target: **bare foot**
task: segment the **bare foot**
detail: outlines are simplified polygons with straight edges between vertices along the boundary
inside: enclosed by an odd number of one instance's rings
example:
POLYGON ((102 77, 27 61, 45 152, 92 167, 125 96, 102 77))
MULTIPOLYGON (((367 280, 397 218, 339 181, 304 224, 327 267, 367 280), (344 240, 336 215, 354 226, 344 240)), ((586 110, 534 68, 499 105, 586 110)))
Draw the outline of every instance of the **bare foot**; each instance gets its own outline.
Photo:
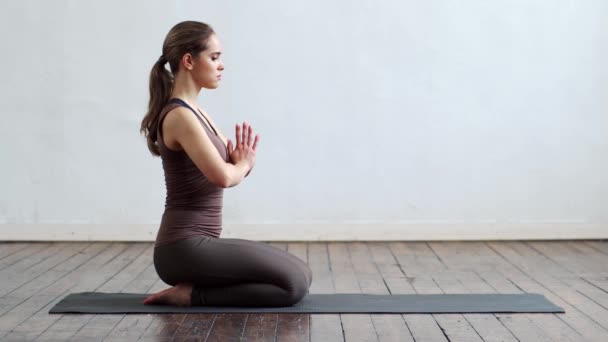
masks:
POLYGON ((172 287, 151 295, 144 299, 143 304, 148 305, 152 304, 184 306, 191 306, 191 298, 192 284, 188 283, 181 283, 172 287))

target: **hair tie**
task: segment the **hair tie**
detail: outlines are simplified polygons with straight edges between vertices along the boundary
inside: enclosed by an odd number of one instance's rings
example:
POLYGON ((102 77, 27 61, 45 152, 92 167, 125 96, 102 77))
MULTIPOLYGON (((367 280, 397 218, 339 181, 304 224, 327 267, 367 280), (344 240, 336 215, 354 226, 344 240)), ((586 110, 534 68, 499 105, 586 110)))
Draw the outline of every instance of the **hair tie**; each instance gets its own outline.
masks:
POLYGON ((163 65, 167 63, 168 62, 164 55, 161 55, 158 60, 158 62, 159 62, 163 65))

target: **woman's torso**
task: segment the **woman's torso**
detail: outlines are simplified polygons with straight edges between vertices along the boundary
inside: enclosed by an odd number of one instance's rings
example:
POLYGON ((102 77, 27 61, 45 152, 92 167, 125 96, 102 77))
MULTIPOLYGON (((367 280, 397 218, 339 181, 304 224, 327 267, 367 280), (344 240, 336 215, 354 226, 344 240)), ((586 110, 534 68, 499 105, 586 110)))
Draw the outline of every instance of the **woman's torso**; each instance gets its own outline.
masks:
POLYGON ((227 149, 222 139, 213 131, 210 123, 203 122, 203 118, 184 102, 178 99, 172 99, 163 109, 159 118, 157 141, 162 160, 167 194, 166 195, 165 208, 156 240, 155 246, 160 246, 184 239, 201 235, 219 238, 222 227, 222 216, 223 188, 217 186, 208 180, 193 162, 184 150, 174 150, 165 145, 162 135, 162 123, 168 112, 179 106, 187 107, 197 118, 224 161, 228 162, 229 158, 227 149))

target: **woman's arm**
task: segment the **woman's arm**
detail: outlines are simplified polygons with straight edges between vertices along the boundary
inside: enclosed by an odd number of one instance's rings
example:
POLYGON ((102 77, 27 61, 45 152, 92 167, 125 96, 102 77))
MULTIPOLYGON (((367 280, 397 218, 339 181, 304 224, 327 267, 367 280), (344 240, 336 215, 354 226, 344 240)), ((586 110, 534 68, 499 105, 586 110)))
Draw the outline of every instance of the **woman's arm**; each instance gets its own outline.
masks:
MULTIPOLYGON (((207 115, 207 113, 201 110, 201 112, 205 113, 206 117, 207 118, 208 118, 211 123, 216 130, 219 136, 226 146, 228 146, 228 140, 221 132, 216 124, 211 117, 212 116, 207 115)), ((250 173, 253 168, 253 165, 245 175, 244 177, 247 177, 250 173)))
POLYGON ((220 187, 226 188, 234 186, 240 183, 250 168, 247 161, 243 160, 235 164, 225 162, 206 133, 196 117, 187 109, 183 107, 178 107, 167 114, 162 124, 162 132, 166 142, 170 137, 177 142, 191 159, 198 168, 211 182, 220 187))

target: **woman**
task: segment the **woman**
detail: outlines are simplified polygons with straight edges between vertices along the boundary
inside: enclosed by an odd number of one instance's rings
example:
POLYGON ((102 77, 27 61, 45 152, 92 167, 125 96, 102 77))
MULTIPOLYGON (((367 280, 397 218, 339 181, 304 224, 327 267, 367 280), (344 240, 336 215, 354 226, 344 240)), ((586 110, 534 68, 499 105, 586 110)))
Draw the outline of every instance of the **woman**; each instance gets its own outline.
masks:
POLYGON ((141 125, 141 131, 147 138, 148 147, 153 154, 162 158, 167 194, 165 208, 156 240, 154 252, 154 266, 160 278, 173 287, 147 297, 143 304, 167 304, 184 306, 287 306, 295 304, 307 294, 312 278, 310 268, 298 258, 282 250, 263 243, 239 239, 221 239, 223 189, 238 185, 254 167, 259 137, 246 122, 236 126, 236 144, 225 138, 209 115, 195 105, 201 88, 214 89, 218 87, 224 67, 220 57, 221 51, 219 40, 210 26, 199 22, 187 21, 175 25, 165 38, 162 54, 151 70, 149 107, 141 125), (164 67, 168 62, 171 72, 164 67))

